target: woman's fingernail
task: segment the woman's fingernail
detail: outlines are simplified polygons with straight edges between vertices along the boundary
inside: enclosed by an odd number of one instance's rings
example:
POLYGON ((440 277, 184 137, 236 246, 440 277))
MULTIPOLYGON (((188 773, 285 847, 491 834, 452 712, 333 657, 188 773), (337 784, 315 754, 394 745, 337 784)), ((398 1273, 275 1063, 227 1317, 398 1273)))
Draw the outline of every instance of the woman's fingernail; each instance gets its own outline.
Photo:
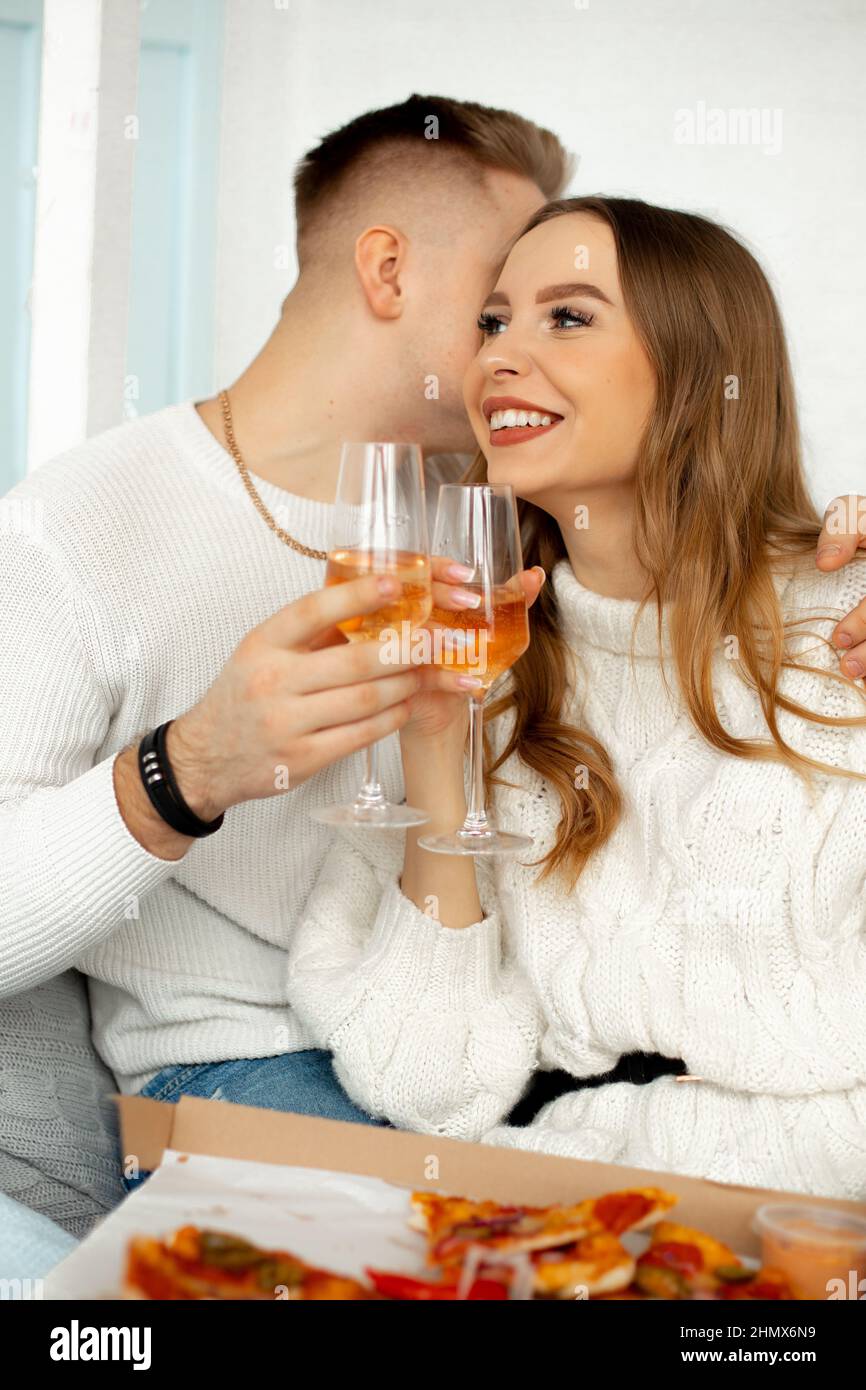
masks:
POLYGON ((540 576, 542 584, 546 579, 546 573, 542 566, 536 565, 532 567, 534 572, 537 572, 540 576))
POLYGON ((474 568, 466 565, 454 563, 448 566, 446 572, 446 576, 459 582, 467 582, 471 580, 474 574, 474 568))
POLYGON ((387 596, 395 596, 398 592, 399 587, 398 582, 394 577, 384 576, 379 579, 378 586, 380 593, 387 596))
POLYGON ((459 688, 464 689, 476 689, 481 687, 483 683, 479 678, 466 675, 462 675, 457 678, 456 683, 459 688))
POLYGON ((845 631, 838 633, 835 639, 835 645, 846 648, 852 645, 852 636, 845 631))
POLYGON ((476 594, 465 590, 458 589, 453 592, 452 597, 453 602, 458 606, 464 608, 476 608, 480 606, 482 601, 480 594, 476 594))
POLYGON ((840 553, 841 547, 835 544, 827 545, 820 548, 817 553, 817 559, 836 555, 840 553))
POLYGON ((846 668, 849 674, 856 678, 860 677, 863 673, 864 668, 861 662, 856 659, 846 661, 846 668))

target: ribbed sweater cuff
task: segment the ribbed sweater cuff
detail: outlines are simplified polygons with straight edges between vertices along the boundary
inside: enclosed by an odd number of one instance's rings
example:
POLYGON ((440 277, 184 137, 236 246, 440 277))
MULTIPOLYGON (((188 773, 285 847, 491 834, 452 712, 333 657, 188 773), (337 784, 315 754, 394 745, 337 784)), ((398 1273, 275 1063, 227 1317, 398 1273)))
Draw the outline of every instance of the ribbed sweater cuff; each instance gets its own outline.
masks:
POLYGON ((113 779, 113 755, 70 782, 42 796, 38 823, 46 864, 50 864, 55 894, 64 901, 68 915, 80 910, 93 922, 116 911, 130 896, 144 894, 169 877, 177 865, 176 861, 160 859, 144 849, 129 831, 121 815, 115 795, 113 779))
POLYGON ((489 1005, 501 996, 500 963, 501 957, 499 916, 495 913, 465 928, 449 928, 419 910, 401 891, 395 879, 386 888, 381 899, 379 912, 369 944, 365 972, 369 981, 381 977, 383 993, 391 996, 396 990, 418 1002, 435 1003, 450 1012, 474 1009, 489 1005))

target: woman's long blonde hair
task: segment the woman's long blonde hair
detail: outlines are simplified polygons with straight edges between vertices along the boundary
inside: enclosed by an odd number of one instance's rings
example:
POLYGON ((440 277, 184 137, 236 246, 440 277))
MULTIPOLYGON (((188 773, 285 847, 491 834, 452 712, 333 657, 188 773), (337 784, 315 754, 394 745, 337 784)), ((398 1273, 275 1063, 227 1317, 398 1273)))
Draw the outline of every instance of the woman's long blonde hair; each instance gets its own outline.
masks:
MULTIPOLYGON (((703 217, 627 199, 593 196, 552 201, 532 217, 519 236, 552 218, 575 213, 592 214, 607 223, 613 234, 626 307, 656 373, 656 402, 639 451, 635 473, 634 548, 653 584, 640 610, 654 597, 661 627, 661 604, 672 602, 670 630, 673 662, 684 702, 695 727, 710 745, 736 758, 782 761, 804 776, 815 770, 851 777, 863 775, 815 761, 791 748, 778 732, 777 709, 783 709, 816 723, 846 725, 866 723, 864 716, 824 717, 787 698, 777 687, 784 666, 818 673, 864 694, 844 675, 794 662, 785 648, 785 629, 799 620, 784 621, 773 582, 774 560, 812 556, 823 524, 809 496, 802 465, 794 392, 783 327, 770 286, 757 261, 728 231, 703 217), (722 639, 736 638, 738 672, 759 697, 772 740, 737 739, 722 726, 716 708, 712 678, 713 655, 722 639)), ((611 835, 623 811, 622 795, 606 750, 592 734, 562 721, 568 686, 568 653, 558 625, 554 589, 548 582, 531 612, 531 645, 515 665, 508 691, 491 705, 491 718, 513 708, 515 720, 508 742, 488 771, 489 781, 513 751, 557 790, 562 810, 555 845, 541 861, 543 878, 555 870, 573 885, 590 857, 611 835), (587 768, 586 787, 574 785, 577 764, 587 768)), ((519 505, 526 567, 540 563, 548 574, 567 552, 558 526, 548 514, 524 500, 519 505)), ((484 482, 487 465, 480 454, 465 481, 484 482)))

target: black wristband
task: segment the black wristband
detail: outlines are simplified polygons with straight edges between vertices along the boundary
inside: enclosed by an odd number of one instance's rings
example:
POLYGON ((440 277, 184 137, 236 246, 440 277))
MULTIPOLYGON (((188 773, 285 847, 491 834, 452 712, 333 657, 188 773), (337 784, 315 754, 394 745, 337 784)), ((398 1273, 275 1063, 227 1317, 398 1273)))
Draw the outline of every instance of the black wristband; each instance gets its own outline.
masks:
POLYGON ((211 822, 205 822, 194 813, 185 801, 181 793, 169 761, 165 745, 166 732, 173 721, 168 721, 146 735, 139 744, 138 761, 143 785, 154 808, 163 820, 178 833, 194 838, 203 838, 217 831, 223 823, 224 813, 211 822))

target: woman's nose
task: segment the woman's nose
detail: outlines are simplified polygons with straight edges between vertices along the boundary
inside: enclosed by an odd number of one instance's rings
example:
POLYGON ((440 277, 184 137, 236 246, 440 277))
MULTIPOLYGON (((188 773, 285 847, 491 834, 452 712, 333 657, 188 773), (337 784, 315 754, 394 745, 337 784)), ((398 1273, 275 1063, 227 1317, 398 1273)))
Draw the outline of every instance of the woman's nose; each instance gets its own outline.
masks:
POLYGON ((527 374, 530 369, 530 363, 528 357, 514 345, 498 345, 491 343, 482 355, 482 365, 490 379, 500 379, 527 374))

